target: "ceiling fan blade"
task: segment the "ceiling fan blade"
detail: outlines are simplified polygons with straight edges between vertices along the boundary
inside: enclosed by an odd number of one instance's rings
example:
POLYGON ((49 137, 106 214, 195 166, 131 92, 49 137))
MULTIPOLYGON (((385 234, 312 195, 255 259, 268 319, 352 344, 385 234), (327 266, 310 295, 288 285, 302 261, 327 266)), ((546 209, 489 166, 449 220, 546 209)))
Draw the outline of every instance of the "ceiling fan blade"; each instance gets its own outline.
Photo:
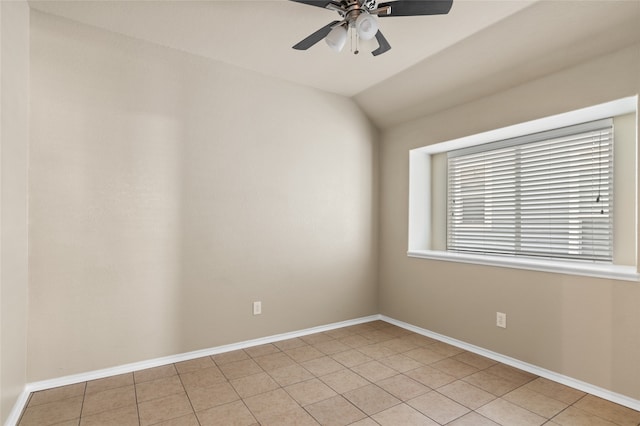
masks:
POLYGON ((381 32, 379 29, 375 36, 376 39, 379 45, 379 47, 373 51, 372 52, 372 56, 377 56, 381 54, 386 52, 391 49, 391 46, 381 32))
POLYGON ((332 27, 341 21, 334 21, 321 28, 298 43, 292 47, 293 49, 300 50, 306 50, 308 49, 326 37, 332 29, 332 27))
POLYGON ((331 4, 332 5, 337 7, 340 8, 341 6, 339 1, 319 0, 290 0, 295 2, 304 4, 323 8, 327 8, 327 6, 331 4))
POLYGON ((428 15, 447 14, 451 9, 453 0, 396 0, 398 1, 387 2, 378 4, 378 8, 381 8, 389 6, 391 7, 391 13, 387 15, 381 14, 378 16, 383 17, 412 16, 428 15))

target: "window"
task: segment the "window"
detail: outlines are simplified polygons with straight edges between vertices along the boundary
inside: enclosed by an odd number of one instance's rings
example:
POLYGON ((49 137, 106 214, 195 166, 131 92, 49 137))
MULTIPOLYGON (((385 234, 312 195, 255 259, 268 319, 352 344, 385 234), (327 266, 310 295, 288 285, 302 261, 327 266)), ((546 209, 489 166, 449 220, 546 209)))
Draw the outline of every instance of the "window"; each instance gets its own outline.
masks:
POLYGON ((637 281, 638 225, 636 212, 638 196, 637 143, 637 111, 638 97, 634 96, 603 104, 458 139, 430 145, 410 151, 408 256, 413 257, 637 281))
POLYGON ((511 255, 596 261, 611 263, 613 258, 613 201, 613 119, 608 119, 448 152, 447 250, 457 252, 511 255))

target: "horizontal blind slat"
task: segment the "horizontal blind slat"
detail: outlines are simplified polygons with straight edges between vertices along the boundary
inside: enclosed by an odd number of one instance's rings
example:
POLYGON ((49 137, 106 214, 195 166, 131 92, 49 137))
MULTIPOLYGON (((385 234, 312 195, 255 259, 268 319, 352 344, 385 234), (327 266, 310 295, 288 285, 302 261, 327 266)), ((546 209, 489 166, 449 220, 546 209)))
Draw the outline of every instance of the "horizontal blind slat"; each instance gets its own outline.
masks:
POLYGON ((503 141, 489 144, 483 149, 477 147, 450 155, 448 159, 447 245, 449 250, 471 252, 568 258, 610 262, 612 258, 612 209, 613 129, 611 119, 548 132, 551 138, 546 139, 539 135, 532 135, 513 141, 503 141))

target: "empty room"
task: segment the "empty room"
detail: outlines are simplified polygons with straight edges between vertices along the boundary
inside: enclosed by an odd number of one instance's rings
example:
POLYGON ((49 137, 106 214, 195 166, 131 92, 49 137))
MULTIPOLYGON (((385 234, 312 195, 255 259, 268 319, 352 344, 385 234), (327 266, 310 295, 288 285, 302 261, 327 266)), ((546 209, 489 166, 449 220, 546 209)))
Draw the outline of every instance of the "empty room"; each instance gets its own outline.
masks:
POLYGON ((503 425, 640 425, 640 331, 638 95, 640 91, 640 0, 320 0, 146 0, 0 0, 0 425, 56 425, 503 425))

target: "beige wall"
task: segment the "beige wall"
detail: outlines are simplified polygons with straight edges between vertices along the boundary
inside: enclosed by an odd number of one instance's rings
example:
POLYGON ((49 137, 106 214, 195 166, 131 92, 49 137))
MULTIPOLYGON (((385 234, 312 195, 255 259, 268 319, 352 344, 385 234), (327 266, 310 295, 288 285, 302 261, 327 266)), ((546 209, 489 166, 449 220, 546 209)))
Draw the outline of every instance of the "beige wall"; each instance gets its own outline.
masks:
POLYGON ((0 1, 0 400, 0 424, 4 424, 19 395, 23 391, 26 380, 27 298, 27 260, 28 256, 27 213, 28 121, 29 53, 29 8, 26 2, 10 2, 0 1))
POLYGON ((37 381, 296 330, 377 313, 376 239, 377 149, 375 131, 351 100, 261 76, 247 71, 32 11, 31 26, 31 67, 30 268, 28 381, 37 381), (263 315, 253 317, 250 310, 254 299, 263 301, 263 315))
MULTIPOLYGON (((426 260, 407 257, 408 178, 409 150, 415 148, 637 94, 640 88, 640 46, 636 45, 504 92, 387 130, 381 137, 380 284, 380 309, 382 314, 551 370, 634 398, 640 399, 640 283, 426 260), (495 327, 495 311, 508 313, 507 330, 495 327)), ((634 181, 635 175, 625 177, 634 181)))

